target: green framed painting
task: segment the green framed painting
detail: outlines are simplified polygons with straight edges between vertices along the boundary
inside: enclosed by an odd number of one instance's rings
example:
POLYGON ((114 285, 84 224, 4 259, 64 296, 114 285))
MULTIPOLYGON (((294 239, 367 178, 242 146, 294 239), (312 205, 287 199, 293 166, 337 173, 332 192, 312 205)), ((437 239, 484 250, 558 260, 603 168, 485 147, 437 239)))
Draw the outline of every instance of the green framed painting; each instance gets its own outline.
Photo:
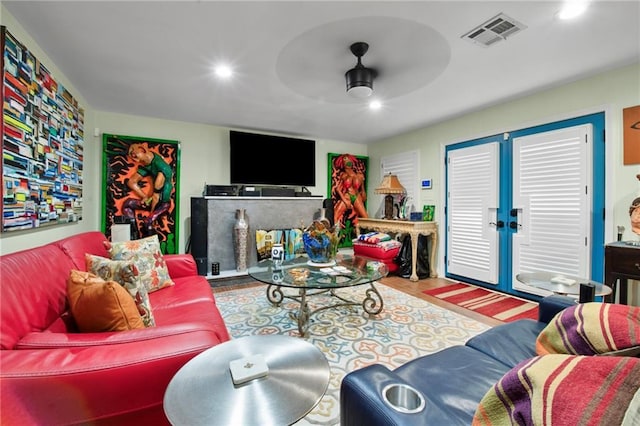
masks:
POLYGON ((433 221, 434 219, 435 209, 435 205, 423 205, 423 213, 422 217, 424 221, 433 221))
POLYGON ((163 254, 178 254, 179 182, 180 143, 177 141, 108 134, 103 134, 103 178, 104 188, 102 196, 102 231, 111 239, 111 229, 114 224, 129 224, 131 228, 131 238, 135 239, 158 235, 163 254))
POLYGON ((359 217, 368 217, 366 208, 367 202, 367 187, 368 157, 349 154, 328 153, 328 193, 333 202, 334 222, 339 225, 339 247, 352 247, 352 241, 356 236, 356 225, 359 217))

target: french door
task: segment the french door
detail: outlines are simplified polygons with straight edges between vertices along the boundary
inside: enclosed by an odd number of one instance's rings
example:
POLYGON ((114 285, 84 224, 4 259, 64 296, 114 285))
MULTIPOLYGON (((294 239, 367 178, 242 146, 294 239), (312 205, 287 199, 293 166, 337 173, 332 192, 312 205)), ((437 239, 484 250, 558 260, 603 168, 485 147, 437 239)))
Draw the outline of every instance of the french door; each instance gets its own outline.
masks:
POLYGON ((447 248, 448 272, 492 284, 498 284, 498 252, 499 246, 498 233, 491 227, 497 224, 497 212, 499 205, 499 146, 496 141, 457 150, 451 151, 447 157, 448 184, 447 219, 447 248))
POLYGON ((593 159, 594 152, 600 153, 600 149, 594 150, 594 132, 604 123, 602 114, 602 122, 576 119, 538 129, 530 129, 447 147, 447 195, 446 276, 478 283, 516 294, 520 292, 542 296, 549 293, 526 285, 515 279, 520 272, 547 271, 601 280, 602 268, 591 262, 594 254, 601 253, 603 220, 593 211, 603 205, 603 194, 594 197, 597 188, 602 188, 603 184, 594 185, 594 167, 602 174, 600 162, 593 159))

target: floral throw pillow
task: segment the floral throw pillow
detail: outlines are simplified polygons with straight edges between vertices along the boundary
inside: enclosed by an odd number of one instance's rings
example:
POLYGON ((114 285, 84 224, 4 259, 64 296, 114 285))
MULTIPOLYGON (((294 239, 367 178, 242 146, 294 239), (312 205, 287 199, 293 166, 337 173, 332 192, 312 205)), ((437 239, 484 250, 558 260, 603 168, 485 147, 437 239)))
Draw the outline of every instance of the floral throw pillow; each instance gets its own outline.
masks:
POLYGON ((115 281, 124 287, 133 298, 144 323, 145 327, 150 327, 155 326, 155 322, 151 308, 147 290, 139 278, 139 273, 137 268, 133 262, 129 261, 121 261, 113 260, 98 256, 87 254, 85 256, 87 270, 92 273, 107 281, 115 281))
POLYGON ((110 243, 109 253, 112 260, 122 260, 133 261, 138 269, 140 274, 140 278, 149 293, 175 284, 171 279, 161 251, 157 234, 143 239, 136 240, 110 243))

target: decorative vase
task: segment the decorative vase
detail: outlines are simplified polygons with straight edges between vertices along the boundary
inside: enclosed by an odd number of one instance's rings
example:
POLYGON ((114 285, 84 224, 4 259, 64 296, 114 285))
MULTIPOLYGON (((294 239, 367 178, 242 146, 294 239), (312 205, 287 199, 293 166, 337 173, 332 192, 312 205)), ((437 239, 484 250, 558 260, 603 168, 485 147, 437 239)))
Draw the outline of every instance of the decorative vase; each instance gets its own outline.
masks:
POLYGON ((319 212, 319 216, 317 220, 319 221, 328 220, 326 216, 326 208, 320 208, 319 212))
MULTIPOLYGON (((339 226, 331 227, 329 221, 325 218, 315 220, 308 228, 304 230, 303 237, 304 248, 310 260, 313 264, 322 265, 335 263, 335 259, 337 251, 338 241, 338 236, 339 226)), ((320 215, 323 216, 322 210, 320 215)))
POLYGON ((237 272, 243 271, 247 269, 247 257, 248 235, 249 227, 245 213, 246 213, 246 209, 236 209, 236 220, 233 227, 234 237, 234 252, 237 272))

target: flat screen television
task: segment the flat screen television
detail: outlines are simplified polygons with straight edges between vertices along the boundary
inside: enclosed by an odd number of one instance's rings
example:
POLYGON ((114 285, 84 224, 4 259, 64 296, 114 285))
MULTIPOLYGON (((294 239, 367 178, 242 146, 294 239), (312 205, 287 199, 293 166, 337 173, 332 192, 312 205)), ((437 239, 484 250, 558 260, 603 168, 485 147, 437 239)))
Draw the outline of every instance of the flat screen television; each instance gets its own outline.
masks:
POLYGON ((315 186, 315 140, 310 140, 242 132, 231 130, 230 135, 230 184, 235 185, 293 186, 315 186))

